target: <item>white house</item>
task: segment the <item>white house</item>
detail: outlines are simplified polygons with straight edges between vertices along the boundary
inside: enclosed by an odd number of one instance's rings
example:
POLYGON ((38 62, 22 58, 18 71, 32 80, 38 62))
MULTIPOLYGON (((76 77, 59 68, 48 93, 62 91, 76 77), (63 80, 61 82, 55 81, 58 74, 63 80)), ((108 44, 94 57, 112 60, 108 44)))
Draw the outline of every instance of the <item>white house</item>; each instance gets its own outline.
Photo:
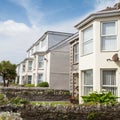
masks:
POLYGON ((79 102, 82 102, 81 96, 84 95, 88 95, 90 91, 101 91, 102 89, 106 89, 107 91, 111 91, 114 95, 120 96, 120 3, 118 3, 113 6, 115 7, 108 7, 105 9, 101 11, 91 14, 75 26, 78 29, 79 33, 79 102))
POLYGON ((49 32, 44 33, 44 35, 30 47, 27 51, 27 58, 19 64, 18 64, 17 68, 17 72, 18 76, 17 78, 19 82, 20 85, 25 84, 35 84, 36 87, 38 83, 45 81, 49 83, 50 88, 59 89, 69 89, 69 49, 69 45, 67 41, 67 38, 71 36, 73 34, 67 33, 51 31, 47 31, 49 32))

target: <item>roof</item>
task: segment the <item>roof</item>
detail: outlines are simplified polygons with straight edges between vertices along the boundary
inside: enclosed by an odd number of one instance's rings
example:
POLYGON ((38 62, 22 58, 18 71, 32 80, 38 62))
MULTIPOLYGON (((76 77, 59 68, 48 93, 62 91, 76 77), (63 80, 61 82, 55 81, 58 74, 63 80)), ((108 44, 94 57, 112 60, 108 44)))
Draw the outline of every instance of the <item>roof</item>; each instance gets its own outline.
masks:
POLYGON ((53 34, 60 35, 64 35, 68 36, 69 34, 69 37, 72 33, 61 32, 55 31, 47 31, 34 43, 27 51, 27 52, 35 45, 39 43, 39 41, 41 41, 45 39, 48 34, 53 34))
POLYGON ((54 49, 59 47, 68 43, 69 44, 71 40, 72 42, 73 38, 74 40, 77 39, 78 39, 79 35, 78 31, 77 33, 72 34, 72 35, 58 43, 58 44, 55 45, 48 49, 50 50, 47 51, 50 51, 54 49))
POLYGON ((92 21, 97 18, 109 17, 120 16, 120 3, 116 3, 113 7, 108 7, 102 10, 95 13, 91 14, 87 17, 77 24, 74 26, 78 29, 79 29, 88 23, 92 21))

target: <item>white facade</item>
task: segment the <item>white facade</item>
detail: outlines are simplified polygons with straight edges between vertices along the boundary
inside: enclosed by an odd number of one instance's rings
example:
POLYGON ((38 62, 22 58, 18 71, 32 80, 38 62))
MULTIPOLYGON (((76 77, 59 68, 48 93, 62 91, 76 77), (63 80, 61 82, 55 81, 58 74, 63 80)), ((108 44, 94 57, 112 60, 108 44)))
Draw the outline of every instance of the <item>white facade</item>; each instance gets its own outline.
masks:
POLYGON ((36 42, 27 50, 27 58, 17 66, 17 71, 19 82, 20 85, 25 84, 35 84, 36 87, 38 83, 43 82, 48 82, 50 87, 50 88, 59 89, 69 89, 69 49, 69 44, 66 43, 68 42, 65 42, 68 37, 72 35, 73 34, 58 32, 48 31, 36 42), (60 42, 60 46, 59 48, 59 44, 60 42))
POLYGON ((105 10, 92 14, 82 21, 75 26, 79 31, 79 81, 79 101, 81 104, 82 100, 81 96, 89 94, 89 92, 96 91, 100 91, 103 89, 107 89, 105 90, 110 91, 117 96, 120 96, 120 59, 117 57, 120 57, 120 9, 118 8, 113 9, 115 10, 105 10))

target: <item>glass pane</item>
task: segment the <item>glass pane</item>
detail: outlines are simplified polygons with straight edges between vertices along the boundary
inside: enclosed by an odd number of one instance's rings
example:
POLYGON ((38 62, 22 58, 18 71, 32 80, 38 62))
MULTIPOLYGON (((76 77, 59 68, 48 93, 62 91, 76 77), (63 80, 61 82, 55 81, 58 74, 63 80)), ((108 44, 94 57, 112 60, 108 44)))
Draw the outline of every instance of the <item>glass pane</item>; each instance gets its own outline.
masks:
POLYGON ((116 74, 115 76, 116 71, 114 70, 104 70, 103 73, 103 85, 116 85, 116 74))
POLYGON ((39 56, 39 66, 37 67, 42 68, 44 67, 44 56, 39 56))
POLYGON ((32 76, 28 76, 28 84, 31 84, 32 78, 32 76))
POLYGON ((113 87, 103 87, 101 88, 109 92, 112 92, 112 94, 117 95, 117 88, 113 87))
POLYGON ((84 85, 93 85, 93 74, 92 70, 87 70, 89 71, 85 71, 84 74, 84 85))
POLYGON ((93 26, 92 26, 88 28, 83 31, 83 42, 89 41, 89 40, 93 39, 93 26))
POLYGON ((116 50, 116 36, 109 36, 107 37, 102 37, 102 50, 106 50, 111 51, 116 50))
POLYGON ((86 54, 92 53, 93 49, 93 41, 91 40, 83 44, 83 52, 84 56, 86 54))
POLYGON ((43 80, 43 74, 38 74, 38 83, 42 82, 43 80))
POLYGON ((102 26, 102 35, 114 35, 115 33, 115 22, 109 22, 107 23, 103 23, 102 26))
POLYGON ((79 49, 79 44, 76 44, 76 46, 75 44, 73 49, 74 51, 73 55, 74 53, 74 63, 77 63, 78 61, 78 59, 79 55, 78 57, 79 49))
POLYGON ((84 95, 89 95, 89 93, 93 91, 93 87, 84 87, 84 95))

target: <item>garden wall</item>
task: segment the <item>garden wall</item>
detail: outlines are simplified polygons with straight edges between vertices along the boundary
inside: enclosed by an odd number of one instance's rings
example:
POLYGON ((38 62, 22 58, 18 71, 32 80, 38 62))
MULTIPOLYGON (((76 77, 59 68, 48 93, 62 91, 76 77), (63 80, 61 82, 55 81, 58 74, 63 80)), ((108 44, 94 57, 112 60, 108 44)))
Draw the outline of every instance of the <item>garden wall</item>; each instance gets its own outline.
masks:
POLYGON ((22 116, 23 120, 120 120, 120 103, 119 105, 107 107, 105 106, 65 106, 57 105, 56 107, 50 106, 35 106, 27 105, 23 107, 18 108, 9 106, 0 107, 0 112, 2 109, 2 113, 4 111, 11 111, 15 112, 17 111, 21 113, 21 118, 22 116))
POLYGON ((8 99, 11 98, 19 96, 20 97, 25 98, 30 101, 69 101, 70 95, 69 91, 67 90, 57 90, 46 88, 36 88, 20 87, 1 87, 0 89, 0 93, 5 94, 8 99))

